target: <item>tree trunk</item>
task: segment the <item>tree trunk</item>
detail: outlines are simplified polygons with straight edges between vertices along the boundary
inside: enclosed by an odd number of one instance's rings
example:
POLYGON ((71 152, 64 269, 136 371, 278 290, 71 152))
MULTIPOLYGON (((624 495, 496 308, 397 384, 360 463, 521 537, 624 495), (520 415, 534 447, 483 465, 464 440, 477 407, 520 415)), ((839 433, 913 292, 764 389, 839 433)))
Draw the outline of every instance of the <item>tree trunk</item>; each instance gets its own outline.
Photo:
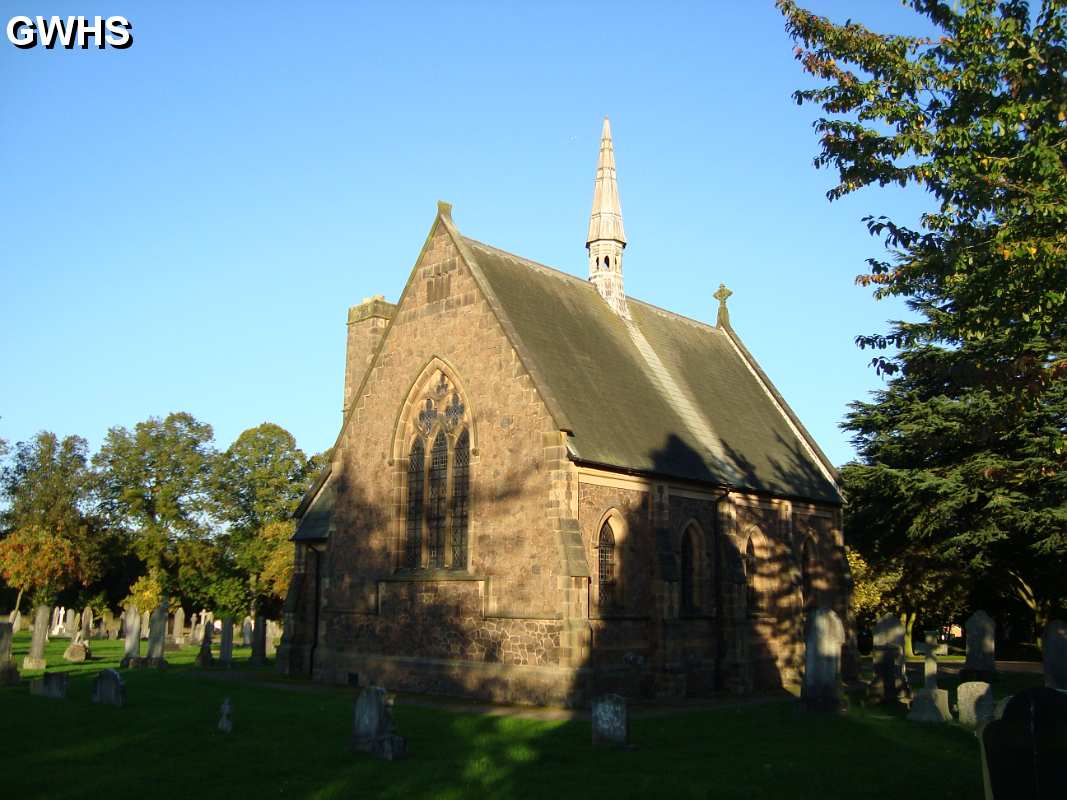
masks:
POLYGON ((913 629, 916 618, 916 612, 912 611, 906 611, 901 616, 901 620, 904 627, 904 656, 910 658, 916 656, 913 647, 913 629))
POLYGON ((11 621, 13 621, 15 614, 19 611, 21 602, 25 590, 24 587, 18 590, 17 598, 15 604, 14 609, 11 615, 11 621))

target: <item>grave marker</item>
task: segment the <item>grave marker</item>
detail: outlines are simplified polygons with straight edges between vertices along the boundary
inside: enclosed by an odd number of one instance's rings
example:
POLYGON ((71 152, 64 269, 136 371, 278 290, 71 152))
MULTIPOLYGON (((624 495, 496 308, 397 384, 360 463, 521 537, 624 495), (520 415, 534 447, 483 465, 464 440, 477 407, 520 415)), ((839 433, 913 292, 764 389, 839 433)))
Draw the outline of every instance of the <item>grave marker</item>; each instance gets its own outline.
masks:
POLYGON ((13 633, 14 629, 11 622, 0 623, 0 685, 14 685, 19 683, 20 675, 11 655, 13 633))
POLYGON ((120 674, 112 669, 105 669, 99 673, 92 683, 92 703, 105 704, 122 707, 126 704, 126 686, 120 674))
POLYGON ((392 709, 393 700, 382 687, 369 687, 362 690, 355 704, 351 745, 354 751, 366 752, 382 760, 395 760, 406 756, 406 740, 393 732, 392 709))
POLYGON ((845 641, 844 629, 839 617, 832 609, 823 607, 815 610, 811 615, 806 641, 805 668, 802 690, 802 703, 810 710, 837 711, 842 706, 839 689, 841 648, 845 641))
POLYGON ((594 745, 605 744, 619 746, 626 746, 629 742, 629 734, 628 711, 626 699, 618 694, 606 694, 593 700, 591 717, 592 721, 592 741, 594 745))
POLYGON ((30 653, 23 659, 22 670, 38 670, 47 668, 44 651, 48 630, 48 623, 51 611, 48 606, 38 606, 35 612, 30 653))

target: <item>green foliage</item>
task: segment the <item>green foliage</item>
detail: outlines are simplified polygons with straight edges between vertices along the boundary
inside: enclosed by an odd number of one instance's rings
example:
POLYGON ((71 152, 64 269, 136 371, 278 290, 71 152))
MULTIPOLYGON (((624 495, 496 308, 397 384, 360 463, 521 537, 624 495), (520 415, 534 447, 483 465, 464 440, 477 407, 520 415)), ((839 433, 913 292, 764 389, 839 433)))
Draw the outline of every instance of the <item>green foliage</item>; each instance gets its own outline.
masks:
POLYGON ((817 103, 828 116, 815 123, 823 145, 815 166, 835 166, 840 181, 828 194, 831 200, 870 185, 914 186, 926 191, 935 204, 914 227, 883 217, 867 217, 868 228, 892 250, 891 259, 871 259, 857 283, 874 288, 875 297, 905 297, 916 319, 894 322, 888 331, 857 337, 861 347, 900 348, 897 354, 875 356, 873 365, 892 379, 870 402, 854 402, 845 424, 862 459, 842 472, 858 549, 869 559, 896 559, 905 573, 900 586, 932 586, 911 596, 909 602, 930 602, 944 592, 941 577, 967 572, 971 584, 993 581, 1026 597, 1039 621, 1067 590, 1061 578, 1067 563, 1067 360, 1064 343, 1067 314, 1067 16, 1063 0, 1045 0, 1033 14, 1025 2, 907 0, 942 34, 937 38, 882 35, 851 22, 839 26, 797 7, 791 0, 778 0, 804 68, 824 85, 795 93, 798 103, 817 103))
POLYGON ((131 587, 129 594, 123 602, 124 608, 133 605, 141 612, 150 611, 158 607, 165 594, 165 581, 159 570, 153 570, 137 579, 131 587))
POLYGON ((164 419, 151 418, 136 425, 133 432, 121 426, 110 429, 100 450, 93 460, 100 473, 100 500, 103 511, 112 525, 130 531, 139 557, 151 568, 161 572, 174 562, 178 540, 205 536, 210 528, 207 517, 212 462, 215 455, 212 445, 213 433, 211 426, 186 413, 172 413, 164 419))

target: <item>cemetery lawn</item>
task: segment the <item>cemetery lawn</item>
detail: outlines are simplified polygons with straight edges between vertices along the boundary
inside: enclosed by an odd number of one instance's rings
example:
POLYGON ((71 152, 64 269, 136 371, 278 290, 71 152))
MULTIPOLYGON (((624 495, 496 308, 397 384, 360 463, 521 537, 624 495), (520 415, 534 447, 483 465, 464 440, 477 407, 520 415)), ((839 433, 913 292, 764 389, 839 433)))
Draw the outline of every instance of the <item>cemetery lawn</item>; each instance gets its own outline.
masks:
MULTIPOLYGON (((79 798, 293 798, 457 798, 461 797, 706 798, 980 798, 982 793, 977 744, 973 734, 955 725, 929 726, 904 721, 899 714, 854 705, 846 715, 818 716, 800 713, 790 701, 632 718, 632 750, 593 749, 588 720, 547 720, 455 712, 396 703, 397 731, 408 738, 409 759, 391 764, 348 752, 354 690, 325 688, 278 677, 266 667, 254 672, 244 662, 249 650, 236 647, 238 680, 194 667, 195 647, 168 654, 169 669, 124 671, 129 701, 124 709, 90 703, 91 678, 103 667, 117 667, 123 642, 93 641, 94 661, 77 665, 62 662, 66 639, 50 641, 46 654, 51 668, 71 672, 70 693, 65 701, 29 695, 28 680, 40 673, 25 672, 20 686, 0 688, 0 764, 5 765, 2 796, 13 800, 79 798), (217 731, 218 709, 225 697, 232 698, 234 729, 229 736, 217 731)), ((1013 675, 995 685, 998 695, 1041 683, 1041 675, 1013 675)), ((15 636, 14 653, 18 665, 29 648, 28 632, 15 636)))

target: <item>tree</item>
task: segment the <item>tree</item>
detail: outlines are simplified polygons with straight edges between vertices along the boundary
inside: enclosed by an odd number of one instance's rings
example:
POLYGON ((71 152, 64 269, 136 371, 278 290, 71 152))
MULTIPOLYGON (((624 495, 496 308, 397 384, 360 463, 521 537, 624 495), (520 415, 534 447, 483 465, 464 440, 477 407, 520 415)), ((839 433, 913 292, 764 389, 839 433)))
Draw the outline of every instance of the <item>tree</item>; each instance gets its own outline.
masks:
POLYGON ((16 609, 24 593, 28 591, 34 605, 51 604, 58 593, 77 577, 77 554, 75 548, 67 539, 41 527, 32 525, 20 529, 0 540, 0 572, 7 583, 19 591, 16 609))
POLYGON ((212 447, 213 433, 211 426, 197 421, 190 413, 170 413, 165 419, 151 418, 137 424, 132 431, 120 426, 110 429, 100 450, 92 461, 99 471, 99 487, 101 507, 111 523, 128 531, 133 538, 135 550, 150 571, 169 577, 174 568, 179 540, 206 537, 210 531, 208 516, 210 477, 215 452, 212 447))
POLYGON ((853 403, 845 424, 862 459, 843 470, 846 497, 867 518, 865 555, 903 559, 930 572, 967 570, 971 581, 994 580, 1028 601, 1039 627, 1066 592, 1062 579, 1067 562, 1067 361, 1064 338, 1067 319, 1067 7, 1062 0, 1044 0, 1034 14, 1023 0, 964 0, 952 5, 936 0, 907 0, 941 35, 936 38, 882 35, 850 21, 840 26, 800 8, 791 0, 778 0, 804 69, 824 84, 794 93, 798 103, 817 103, 828 116, 816 121, 822 149, 814 164, 837 167, 840 182, 827 193, 831 201, 866 186, 914 186, 926 191, 934 204, 913 226, 883 217, 867 217, 868 229, 892 251, 888 258, 872 258, 856 282, 873 288, 875 297, 904 297, 916 319, 893 322, 887 331, 858 336, 857 343, 884 351, 871 362, 889 381, 872 401, 853 403))
POLYGON ((0 517, 0 532, 22 532, 35 546, 51 553, 61 546, 58 540, 69 546, 74 558, 69 578, 87 586, 102 575, 109 539, 90 511, 93 475, 89 471, 86 440, 77 436, 69 436, 60 440, 53 432, 41 431, 30 441, 18 443, 10 463, 0 473, 0 494, 8 504, 0 517))

